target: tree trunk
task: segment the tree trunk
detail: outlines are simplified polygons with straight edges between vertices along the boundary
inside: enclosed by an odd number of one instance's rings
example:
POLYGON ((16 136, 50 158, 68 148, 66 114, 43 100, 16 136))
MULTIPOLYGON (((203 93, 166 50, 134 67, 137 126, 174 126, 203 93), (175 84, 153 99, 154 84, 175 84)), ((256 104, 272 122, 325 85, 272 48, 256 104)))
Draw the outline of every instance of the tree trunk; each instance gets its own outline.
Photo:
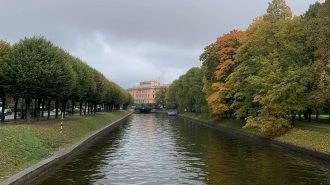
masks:
POLYGON ((87 106, 86 108, 87 104, 87 100, 85 103, 84 110, 84 115, 86 115, 86 110, 87 106))
POLYGON ((305 120, 308 120, 308 110, 304 112, 304 116, 305 120))
POLYGON ((80 117, 82 114, 83 109, 82 111, 82 109, 83 101, 81 101, 79 107, 80 105, 80 117))
POLYGON ((26 123, 31 123, 30 114, 30 107, 31 99, 27 98, 25 99, 26 109, 26 115, 25 113, 26 119, 26 123))
POLYGON ((66 107, 66 106, 68 99, 64 99, 63 101, 62 99, 62 107, 61 111, 63 119, 65 117, 66 107))
POLYGON ((291 125, 295 125, 295 116, 296 118, 295 113, 294 111, 291 111, 291 125))
POLYGON ((301 121, 301 113, 299 113, 299 121, 301 121))
POLYGON ((49 98, 47 101, 47 120, 50 120, 50 105, 51 101, 49 98))
POLYGON ((5 110, 6 106, 5 108, 6 101, 6 97, 4 92, 2 90, 1 95, 2 106, 1 117, 1 122, 4 122, 5 118, 5 110))
POLYGON ((39 98, 37 101, 36 114, 37 121, 40 121, 40 105, 41 103, 39 98))
POLYGON ((36 118, 37 116, 37 99, 34 99, 34 112, 33 117, 36 118))
POLYGON ((14 120, 17 120, 17 110, 18 102, 18 98, 15 99, 14 113, 14 120))
POLYGON ((316 120, 318 120, 319 116, 319 112, 317 110, 316 115, 316 120))
POLYGON ((90 114, 90 102, 88 102, 88 107, 87 105, 88 109, 88 114, 90 114))
POLYGON ((59 103, 57 99, 55 102, 55 119, 58 119, 58 111, 59 103))
POLYGON ((72 106, 71 110, 72 112, 72 116, 74 113, 74 107, 75 103, 76 102, 72 101, 72 106))
POLYGON ((21 107, 21 119, 24 119, 25 118, 26 110, 24 114, 24 100, 22 100, 21 107))
POLYGON ((45 104, 45 100, 42 100, 42 104, 41 117, 44 117, 44 112, 45 104))

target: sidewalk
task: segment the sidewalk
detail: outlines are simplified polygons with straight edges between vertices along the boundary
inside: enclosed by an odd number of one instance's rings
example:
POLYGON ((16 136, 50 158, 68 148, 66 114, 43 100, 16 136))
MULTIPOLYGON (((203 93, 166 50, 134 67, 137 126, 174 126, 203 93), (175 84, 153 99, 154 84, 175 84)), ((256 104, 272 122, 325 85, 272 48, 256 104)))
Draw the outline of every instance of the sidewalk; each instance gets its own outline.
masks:
MULTIPOLYGON (((0 121, 0 126, 9 126, 13 125, 26 124, 26 119, 21 119, 20 117, 18 118, 16 119, 18 120, 10 119, 5 119, 5 121, 3 122, 0 121)), ((46 121, 48 116, 47 114, 45 115, 43 116, 45 117, 40 117, 39 121, 46 121)), ((37 118, 35 118, 31 117, 30 120, 31 123, 36 122, 38 122, 37 118)), ((65 114, 65 116, 80 116, 79 112, 78 114, 65 114)), ((50 120, 54 120, 55 119, 55 115, 50 115, 50 120)), ((61 118, 61 114, 58 115, 58 120, 62 119, 61 118)), ((82 115, 83 117, 83 114, 82 115)))

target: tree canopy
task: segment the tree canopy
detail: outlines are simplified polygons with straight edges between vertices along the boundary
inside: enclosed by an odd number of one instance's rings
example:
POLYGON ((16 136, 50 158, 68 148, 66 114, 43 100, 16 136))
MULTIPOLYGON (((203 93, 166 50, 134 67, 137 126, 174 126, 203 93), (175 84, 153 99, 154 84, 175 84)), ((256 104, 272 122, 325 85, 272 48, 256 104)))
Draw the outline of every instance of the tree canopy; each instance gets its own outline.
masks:
MULTIPOLYGON (((128 94, 121 87, 105 78, 105 76, 95 69, 92 68, 78 58, 74 57, 64 50, 42 36, 34 36, 29 38, 25 37, 11 47, 9 44, 3 41, 0 42, 0 48, 1 76, 6 78, 3 82, 0 91, 8 94, 16 99, 21 98, 25 100, 26 104, 26 115, 29 115, 29 108, 32 100, 45 101, 55 101, 57 110, 57 104, 61 102, 63 111, 65 111, 66 104, 68 100, 82 102, 88 103, 90 108, 94 107, 98 104, 103 104, 107 102, 116 102, 108 106, 122 106, 128 102, 132 102, 132 97, 128 94), (113 96, 117 93, 117 97, 113 96)), ((27 116, 27 122, 29 122, 29 116, 27 116)))

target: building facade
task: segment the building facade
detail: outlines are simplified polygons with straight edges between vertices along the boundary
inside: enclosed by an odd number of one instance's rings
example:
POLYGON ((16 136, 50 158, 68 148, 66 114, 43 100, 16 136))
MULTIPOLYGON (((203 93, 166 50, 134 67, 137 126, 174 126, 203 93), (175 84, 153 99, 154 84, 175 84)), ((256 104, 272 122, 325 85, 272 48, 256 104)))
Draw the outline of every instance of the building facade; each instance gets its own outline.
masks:
POLYGON ((169 86, 169 84, 160 84, 158 81, 154 80, 152 81, 148 81, 142 82, 141 81, 139 86, 135 86, 132 88, 127 89, 127 91, 131 94, 134 99, 134 103, 156 103, 155 96, 156 96, 156 92, 163 86, 169 86))

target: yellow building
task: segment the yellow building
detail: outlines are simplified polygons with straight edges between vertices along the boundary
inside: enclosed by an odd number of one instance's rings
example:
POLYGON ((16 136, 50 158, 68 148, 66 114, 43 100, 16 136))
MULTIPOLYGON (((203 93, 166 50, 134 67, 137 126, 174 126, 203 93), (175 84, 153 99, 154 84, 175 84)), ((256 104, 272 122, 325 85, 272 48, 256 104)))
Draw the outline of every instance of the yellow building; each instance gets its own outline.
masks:
POLYGON ((134 99, 134 103, 156 103, 155 97, 156 93, 160 88, 162 86, 169 86, 169 84, 159 84, 159 82, 155 80, 154 81, 150 81, 140 82, 140 84, 139 86, 135 86, 126 90, 132 95, 134 99))

